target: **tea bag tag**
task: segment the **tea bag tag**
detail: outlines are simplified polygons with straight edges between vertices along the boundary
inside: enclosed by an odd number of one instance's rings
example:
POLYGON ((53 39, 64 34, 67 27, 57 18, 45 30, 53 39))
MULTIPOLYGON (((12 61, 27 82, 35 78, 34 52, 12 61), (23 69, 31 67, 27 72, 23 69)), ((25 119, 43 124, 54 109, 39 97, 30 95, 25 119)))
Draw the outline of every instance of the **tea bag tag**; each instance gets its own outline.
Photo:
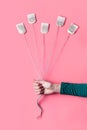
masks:
POLYGON ((32 13, 33 14, 29 14, 27 15, 28 21, 28 23, 33 24, 37 21, 36 16, 36 14, 32 13))
POLYGON ((72 35, 73 34, 77 31, 78 27, 76 24, 72 23, 69 27, 67 31, 68 33, 72 35))
POLYGON ((65 23, 66 18, 61 16, 58 16, 57 21, 57 26, 58 26, 62 27, 65 23))
POLYGON ((27 31, 25 26, 24 23, 18 23, 20 24, 16 24, 16 27, 19 34, 25 34, 27 31))
POLYGON ((41 33, 45 34, 48 33, 49 29, 49 24, 47 23, 41 23, 41 33))

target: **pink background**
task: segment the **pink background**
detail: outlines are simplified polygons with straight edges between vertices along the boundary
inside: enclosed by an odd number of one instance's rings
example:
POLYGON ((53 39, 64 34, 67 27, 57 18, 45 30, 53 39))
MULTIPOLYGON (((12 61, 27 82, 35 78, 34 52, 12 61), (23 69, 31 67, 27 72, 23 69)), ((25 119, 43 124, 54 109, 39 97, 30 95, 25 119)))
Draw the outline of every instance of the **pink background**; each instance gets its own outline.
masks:
POLYGON ((0 130, 35 130, 33 129, 42 130, 87 130, 87 98, 76 97, 61 95, 56 94, 45 97, 41 102, 44 109, 44 113, 42 119, 38 120, 37 121, 36 117, 40 112, 36 104, 36 100, 37 96, 34 91, 33 84, 32 86, 34 74, 33 71, 33 67, 31 63, 30 58, 24 46, 25 42, 23 36, 20 36, 17 32, 15 25, 20 22, 23 21, 28 28, 31 33, 29 32, 27 36, 28 40, 30 40, 33 48, 33 36, 32 29, 30 25, 28 25, 26 15, 29 13, 36 12, 38 19, 38 21, 35 27, 37 31, 38 41, 40 47, 42 38, 40 32, 40 22, 49 22, 51 25, 50 31, 46 38, 47 46, 47 56, 53 45, 53 42, 55 38, 56 28, 55 22, 58 15, 62 15, 68 18, 67 19, 65 26, 61 29, 60 34, 60 43, 58 44, 59 48, 62 46, 65 39, 67 35, 66 29, 67 29, 71 22, 73 22, 80 26, 78 32, 70 38, 65 49, 62 54, 61 59, 57 62, 55 67, 51 74, 47 75, 46 79, 55 82, 61 81, 76 82, 78 83, 83 82, 87 83, 87 35, 86 37, 87 31, 87 1, 85 0, 43 0, 45 1, 37 0, 13 0, 15 1, 9 0, 2 0, 0 3, 0 121, 0 130))

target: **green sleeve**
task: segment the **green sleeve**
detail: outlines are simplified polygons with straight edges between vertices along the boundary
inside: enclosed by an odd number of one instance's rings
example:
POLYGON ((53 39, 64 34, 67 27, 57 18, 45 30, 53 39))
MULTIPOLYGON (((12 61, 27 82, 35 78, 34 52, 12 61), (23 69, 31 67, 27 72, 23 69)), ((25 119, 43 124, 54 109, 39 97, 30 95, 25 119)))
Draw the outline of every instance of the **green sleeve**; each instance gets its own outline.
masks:
POLYGON ((65 82, 61 82, 61 86, 60 93, 63 94, 76 96, 87 97, 87 84, 85 83, 71 83, 65 82))

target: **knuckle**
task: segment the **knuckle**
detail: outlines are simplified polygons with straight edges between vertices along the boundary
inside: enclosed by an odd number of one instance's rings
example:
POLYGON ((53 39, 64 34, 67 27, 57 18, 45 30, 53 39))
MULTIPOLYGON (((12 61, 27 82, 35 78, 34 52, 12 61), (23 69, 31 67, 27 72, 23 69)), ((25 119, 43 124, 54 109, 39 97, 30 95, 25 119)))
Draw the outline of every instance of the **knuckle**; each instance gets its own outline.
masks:
POLYGON ((39 93, 41 92, 36 92, 37 95, 41 94, 39 93))
POLYGON ((35 89, 36 92, 40 92, 42 90, 40 89, 35 89))

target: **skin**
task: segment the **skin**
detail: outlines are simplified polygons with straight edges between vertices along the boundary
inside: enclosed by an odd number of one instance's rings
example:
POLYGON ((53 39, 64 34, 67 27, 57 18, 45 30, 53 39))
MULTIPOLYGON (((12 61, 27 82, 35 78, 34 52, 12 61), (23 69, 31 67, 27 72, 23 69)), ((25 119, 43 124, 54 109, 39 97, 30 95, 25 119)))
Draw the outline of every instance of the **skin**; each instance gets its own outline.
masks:
POLYGON ((33 83, 34 88, 35 92, 37 95, 42 94, 48 94, 59 93, 60 89, 59 91, 59 84, 54 84, 47 81, 45 81, 43 82, 47 83, 45 82, 50 83, 49 88, 47 88, 44 86, 43 85, 41 82, 43 81, 40 80, 34 80, 33 83))

